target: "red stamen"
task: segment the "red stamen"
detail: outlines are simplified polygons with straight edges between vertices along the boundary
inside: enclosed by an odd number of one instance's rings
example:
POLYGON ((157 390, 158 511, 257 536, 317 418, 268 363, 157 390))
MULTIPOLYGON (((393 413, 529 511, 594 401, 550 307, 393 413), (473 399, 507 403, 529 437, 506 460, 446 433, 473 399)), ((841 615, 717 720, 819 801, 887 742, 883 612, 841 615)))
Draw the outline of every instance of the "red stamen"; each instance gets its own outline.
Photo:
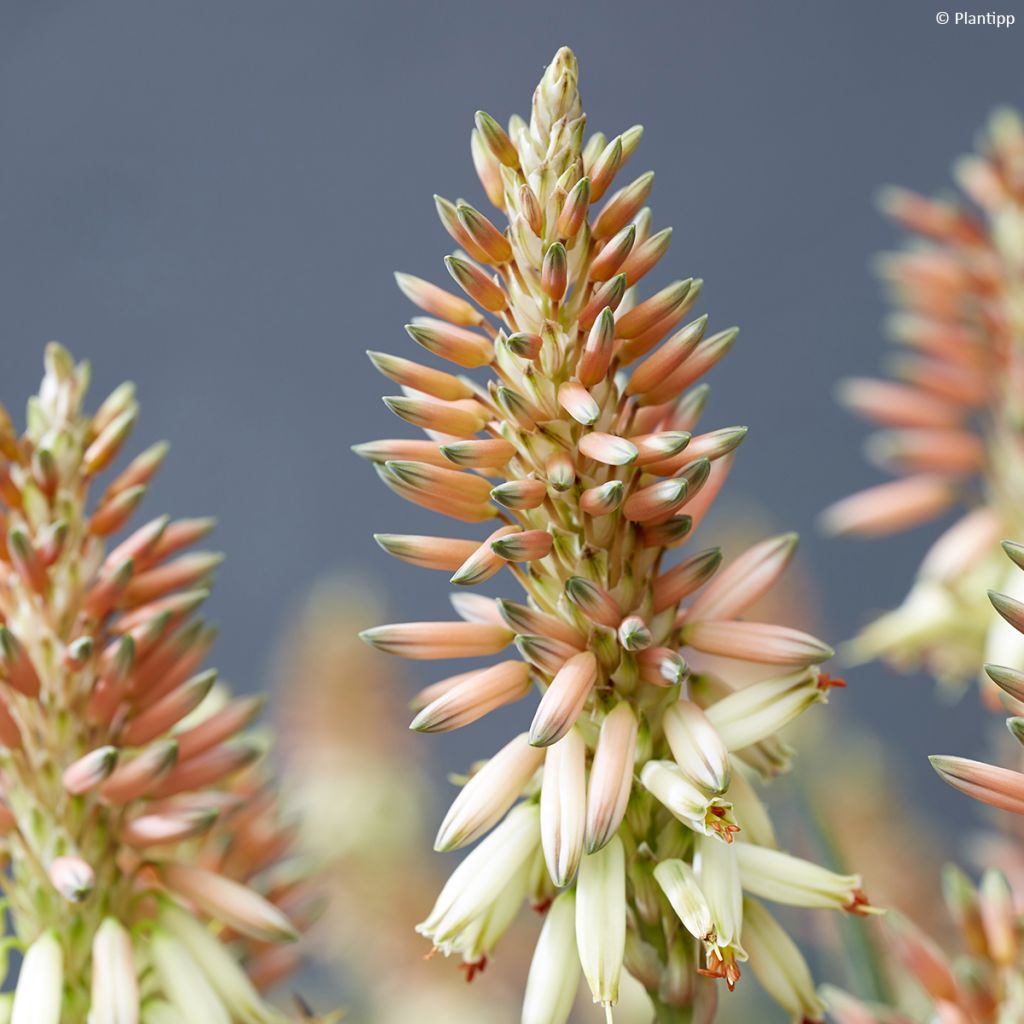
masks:
POLYGON ((478 973, 482 973, 486 969, 487 961, 486 955, 478 961, 474 962, 464 962, 459 965, 459 969, 464 972, 466 984, 472 982, 478 973))

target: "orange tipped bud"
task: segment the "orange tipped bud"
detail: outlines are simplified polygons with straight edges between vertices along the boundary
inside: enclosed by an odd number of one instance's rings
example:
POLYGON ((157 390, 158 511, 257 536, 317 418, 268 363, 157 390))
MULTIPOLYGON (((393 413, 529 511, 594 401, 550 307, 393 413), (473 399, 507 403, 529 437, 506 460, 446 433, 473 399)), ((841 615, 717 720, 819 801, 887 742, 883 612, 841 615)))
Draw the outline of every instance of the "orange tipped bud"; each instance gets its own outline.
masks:
POLYGON ((521 699, 530 689, 530 667, 521 661, 507 661, 494 666, 457 677, 454 683, 422 709, 410 725, 411 729, 424 732, 448 731, 471 723, 497 708, 521 699))
POLYGON ((500 312, 507 307, 508 299, 502 288, 477 266, 456 256, 447 256, 445 260, 446 267, 454 280, 466 293, 484 308, 493 312, 500 312))
POLYGON ((586 177, 582 177, 576 184, 569 193, 563 206, 556 225, 556 233, 559 238, 568 241, 573 240, 585 222, 590 202, 590 180, 586 177))
POLYGON ((543 504, 547 496, 547 487, 543 481, 531 479, 509 481, 493 488, 490 493, 491 498, 500 505, 513 510, 522 510, 536 508, 543 504))
POLYGON ((568 381, 561 384, 558 389, 557 396, 559 404, 579 423, 588 426, 594 423, 600 415, 600 407, 584 386, 579 381, 568 381))
POLYGON ((508 262, 512 257, 512 249, 506 237, 481 213, 465 203, 458 203, 457 208, 458 219, 466 233, 478 249, 483 252, 483 261, 498 265, 508 262))
POLYGON ((606 308, 599 315, 592 326, 577 367, 577 372, 580 382, 586 387, 591 387, 606 378, 614 352, 615 326, 614 316, 611 308, 606 308))
POLYGON ((631 286, 635 284, 655 266, 668 249, 672 236, 672 228, 665 228, 632 249, 627 258, 620 268, 627 278, 627 283, 631 286))
POLYGON ((551 300, 558 302, 563 298, 567 284, 567 256, 565 248, 559 241, 548 247, 543 260, 541 276, 541 287, 551 300))
POLYGON ((625 275, 617 274, 596 290, 586 305, 579 314, 578 324, 581 331, 589 331, 600 314, 607 308, 613 311, 617 309, 625 293, 626 287, 625 275))
POLYGON ((380 352, 368 351, 367 354, 375 367, 385 376, 399 384, 416 390, 438 399, 450 401, 473 398, 473 390, 466 382, 446 372, 441 371, 395 356, 380 352))
MULTIPOLYGON (((599 239, 608 238, 614 235, 633 219, 640 210, 650 192, 654 178, 654 172, 647 172, 629 185, 616 192, 607 202, 595 220, 592 230, 594 237, 599 239)), ((597 181, 594 177, 591 184, 597 181)))
POLYGON ((401 396, 386 396, 383 400, 389 409, 401 418, 421 428, 460 437, 471 437, 482 429, 487 420, 487 412, 478 406, 474 409, 467 409, 454 403, 401 396))
POLYGON ((511 531, 507 534, 490 542, 491 549, 504 560, 511 561, 532 561, 546 557, 552 551, 553 541, 551 534, 546 530, 530 530, 522 532, 511 531))
POLYGON ((513 633, 505 627, 482 623, 460 622, 413 622, 379 626, 362 631, 359 636, 366 642, 380 650, 412 659, 426 660, 481 656, 498 653, 513 640, 513 633))
POLYGON ((530 729, 530 743, 535 746, 548 746, 556 742, 566 734, 575 722, 597 680, 598 670, 596 657, 588 651, 575 655, 565 662, 552 681, 541 700, 530 729))
POLYGON ((469 586, 483 582, 493 577, 505 566, 506 560, 493 546, 499 539, 518 532, 522 529, 517 526, 503 526, 493 533, 471 553, 459 567, 451 578, 453 584, 469 586))
POLYGON ((592 432, 582 436, 578 444, 578 448, 581 454, 603 464, 616 466, 629 464, 635 461, 638 455, 638 451, 635 445, 627 439, 606 433, 598 432, 592 432))
POLYGON ((38 697, 41 687, 40 679, 28 652, 6 625, 0 624, 0 677, 15 690, 30 698, 38 697))
POLYGON ((913 527, 933 519, 947 510, 957 498, 957 490, 951 482, 940 477, 914 476, 872 487, 835 503, 821 515, 823 527, 830 533, 836 535, 882 536, 913 527))
POLYGON ((615 599, 602 587, 597 583, 579 576, 570 576, 565 582, 565 591, 568 598, 590 620, 613 629, 617 628, 622 620, 622 611, 615 599))
POLYGON ((418 317, 404 327, 412 339, 432 353, 466 368, 474 368, 490 364, 494 357, 493 346, 487 338, 474 331, 430 318, 418 317))
POLYGON ((669 285, 619 318, 616 323, 616 333, 621 338, 633 338, 652 327, 675 312, 684 303, 692 283, 692 279, 686 279, 669 285))
POLYGON ((403 273, 395 273, 395 279, 400 289, 411 302, 428 313, 452 324, 464 327, 478 326, 485 322, 483 316, 472 306, 464 300, 422 279, 403 273))
POLYGON ((518 168, 520 163, 518 152, 508 135, 496 120, 484 111, 477 111, 475 117, 476 128, 488 150, 498 162, 512 169, 518 168))

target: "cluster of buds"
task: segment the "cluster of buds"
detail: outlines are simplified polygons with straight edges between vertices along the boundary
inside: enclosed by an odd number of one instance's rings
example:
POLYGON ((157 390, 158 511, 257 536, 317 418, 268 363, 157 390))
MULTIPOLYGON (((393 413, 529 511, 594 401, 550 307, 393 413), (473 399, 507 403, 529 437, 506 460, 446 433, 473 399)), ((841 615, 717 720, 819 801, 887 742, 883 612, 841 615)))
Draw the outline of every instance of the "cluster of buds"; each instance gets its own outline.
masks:
POLYGON ((482 967, 524 902, 546 913, 526 989, 525 1024, 561 1024, 571 1012, 581 968, 595 1003, 614 1005, 623 968, 644 984, 660 1021, 711 1019, 721 978, 732 988, 745 960, 795 1020, 820 1021, 822 1008, 803 957, 760 901, 865 912, 859 877, 832 872, 781 851, 752 779, 785 769, 790 753, 776 733, 810 706, 825 700, 834 682, 818 668, 832 650, 805 632, 744 617, 786 569, 796 542, 791 534, 756 544, 725 567, 718 549, 688 552, 670 568, 666 558, 689 539, 723 485, 745 427, 696 431, 709 389, 699 380, 734 345, 736 329, 708 333, 704 315, 685 323, 702 289, 698 278, 675 281, 640 302, 634 288, 665 254, 672 232, 652 231, 649 172, 613 192, 610 188, 639 143, 641 128, 584 139, 575 57, 562 48, 536 88, 530 120, 513 117, 507 129, 478 112, 471 150, 485 193, 509 220, 504 231, 469 203, 435 200, 442 223, 460 248, 445 264, 467 300, 411 275, 398 275, 399 288, 425 313, 406 328, 415 343, 465 369, 490 368, 487 382, 374 351, 370 359, 404 393, 384 400, 395 414, 426 432, 426 440, 384 440, 356 446, 389 488, 415 504, 469 524, 497 522, 483 539, 386 534, 376 538, 387 553, 415 565, 447 572, 458 587, 473 587, 507 570, 523 587, 526 603, 460 591, 453 599, 458 621, 393 624, 366 630, 362 637, 384 651, 416 659, 478 658, 514 648, 518 655, 441 680, 420 693, 412 729, 432 733, 459 728, 538 689, 540 697, 531 725, 471 775, 440 826, 435 849, 454 850, 483 839, 454 871, 420 930, 442 953, 460 955, 470 977, 482 967), (713 659, 716 672, 695 670, 713 659))
POLYGON ((293 831, 278 818, 275 795, 257 764, 264 748, 244 731, 261 707, 256 699, 231 699, 212 672, 200 669, 214 632, 193 614, 203 601, 219 555, 184 551, 210 531, 211 520, 160 517, 111 542, 126 526, 166 454, 166 444, 154 445, 128 463, 93 500, 94 480, 116 459, 138 417, 132 386, 117 388, 91 417, 82 410, 90 372, 57 344, 49 345, 41 391, 29 401, 27 429, 20 438, 0 408, 0 845, 4 867, 2 887, 17 946, 25 953, 15 987, 0 999, 0 1017, 15 1024, 57 1024, 88 1019, 93 1024, 271 1024, 288 1019, 259 994, 295 967, 294 941, 313 910, 312 894, 289 858, 293 831))
POLYGON ((943 894, 952 925, 945 930, 943 946, 956 944, 957 949, 950 953, 909 920, 890 913, 886 920, 884 954, 916 988, 897 1001, 906 1009, 870 1005, 842 991, 827 986, 821 993, 836 1024, 916 1024, 925 1020, 939 1024, 1011 1024, 1024 1019, 1024 963, 1019 905, 1004 875, 994 869, 985 872, 978 886, 958 868, 949 865, 943 873, 943 894))
POLYGON ((827 527, 836 533, 875 537, 915 526, 960 508, 963 515, 937 541, 920 566, 914 585, 901 606, 870 624, 851 645, 850 654, 860 661, 882 656, 902 671, 922 665, 946 685, 961 686, 975 675, 979 663, 1024 654, 1024 645, 993 616, 983 596, 985 589, 1003 589, 1004 568, 996 550, 999 537, 1024 535, 1024 439, 1024 149, 1024 126, 1016 114, 1003 110, 994 114, 976 155, 961 158, 954 167, 957 180, 972 205, 924 197, 895 188, 883 193, 885 212, 915 236, 911 247, 881 260, 881 273, 901 309, 892 319, 892 333, 903 349, 892 361, 893 380, 853 379, 842 384, 840 397, 850 408, 884 429, 868 438, 868 458, 900 479, 871 488, 836 504, 824 514, 827 527))

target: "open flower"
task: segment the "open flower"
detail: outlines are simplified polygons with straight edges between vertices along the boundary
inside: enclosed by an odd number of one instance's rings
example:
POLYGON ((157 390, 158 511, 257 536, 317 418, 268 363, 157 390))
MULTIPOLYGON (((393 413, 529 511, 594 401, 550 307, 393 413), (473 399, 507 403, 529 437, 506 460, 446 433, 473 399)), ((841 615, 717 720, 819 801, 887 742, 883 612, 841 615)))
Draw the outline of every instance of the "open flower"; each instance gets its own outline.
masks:
POLYGON ((308 885, 289 857, 292 834, 278 814, 275 794, 258 766, 264 746, 244 731, 260 709, 260 701, 232 698, 201 665, 214 635, 194 614, 206 597, 218 555, 186 551, 210 531, 212 520, 157 517, 124 537, 122 533, 168 450, 159 443, 134 458, 93 498, 95 479, 116 459, 138 416, 132 386, 120 386, 91 416, 82 409, 90 371, 51 343, 40 393, 30 401, 27 430, 20 437, 0 409, 0 844, 7 867, 2 884, 17 943, 26 953, 8 1008, 12 1024, 56 1024, 68 1020, 136 1024, 139 1020, 270 1023, 287 1019, 257 993, 295 967, 294 941, 314 908, 308 885))
MULTIPOLYGON (((562 48, 537 86, 529 121, 513 117, 507 130, 481 111, 472 138, 473 160, 488 198, 508 219, 505 228, 465 201, 436 200, 440 220, 459 248, 445 263, 463 297, 405 273, 397 277, 402 292, 425 313, 406 327, 413 342, 465 370, 489 369, 485 379, 372 352, 373 363, 402 389, 385 404, 427 436, 356 445, 386 485, 406 500, 464 523, 457 536, 378 535, 385 552, 414 565, 446 572, 460 589, 510 573, 525 591, 525 601, 456 594, 457 621, 381 625, 361 635, 382 650, 417 659, 501 658, 434 683, 419 696, 412 729, 433 732, 459 728, 538 690, 532 725, 472 776, 440 827, 438 848, 461 847, 497 826, 458 866, 421 929, 442 952, 461 954, 471 974, 484 966, 514 907, 524 902, 549 912, 529 981, 524 1019, 559 1024, 570 1012, 574 946, 594 1001, 612 1007, 624 967, 646 986, 660 1020, 708 1013, 718 990, 703 974, 736 984, 743 957, 743 886, 794 902, 864 910, 856 879, 828 874, 830 896, 764 881, 778 863, 749 865, 736 849, 752 837, 775 844, 750 776, 778 772, 788 759, 776 732, 836 686, 818 667, 833 653, 822 641, 786 626, 747 620, 748 611, 776 582, 791 559, 796 539, 789 534, 757 544, 723 568, 721 552, 688 548, 691 536, 723 486, 746 427, 698 428, 709 390, 700 379, 732 348, 737 330, 709 331, 706 316, 691 317, 703 282, 679 279, 641 300, 636 288, 667 251, 672 231, 655 229, 646 202, 654 176, 647 172, 615 188, 641 137, 641 128, 585 138, 574 55, 562 48), (714 657, 717 675, 690 675, 686 652, 714 657), (758 665, 760 681, 748 687, 742 666, 758 665), (670 565, 671 552, 686 545, 682 560, 670 565)), ((782 972, 772 991, 816 1021, 820 1012, 788 947, 763 961, 766 972, 782 972)), ((770 945, 773 926, 762 915, 758 931, 770 945)))
POLYGON ((1002 109, 993 115, 977 153, 958 160, 954 174, 968 202, 926 198, 895 187, 882 194, 883 210, 914 236, 905 251, 882 258, 878 267, 898 307, 889 326, 901 349, 889 363, 895 380, 854 379, 843 383, 838 396, 848 407, 882 429, 868 439, 867 453, 873 464, 900 477, 838 502, 823 515, 831 532, 873 537, 908 529, 959 508, 961 517, 940 537, 922 563, 915 584, 901 606, 868 626, 849 646, 849 654, 860 661, 882 656, 902 671, 922 664, 944 684, 960 687, 974 675, 998 627, 984 598, 985 589, 1002 589, 1004 572, 993 552, 1000 536, 1024 536, 1024 448, 1020 436, 1024 371, 1024 322, 1021 311, 1021 274, 1024 263, 1024 192, 1019 171, 1024 154, 1024 127, 1016 113, 1002 109))

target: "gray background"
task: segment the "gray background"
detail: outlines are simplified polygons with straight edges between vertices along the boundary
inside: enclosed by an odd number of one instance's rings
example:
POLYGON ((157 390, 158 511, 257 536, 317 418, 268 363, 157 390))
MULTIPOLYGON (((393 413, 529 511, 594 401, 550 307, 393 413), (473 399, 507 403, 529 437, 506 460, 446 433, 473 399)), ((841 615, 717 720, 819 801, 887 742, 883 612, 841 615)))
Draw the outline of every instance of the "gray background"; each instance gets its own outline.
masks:
MULTIPOLYGON (((229 555, 210 609, 223 628, 216 662, 243 689, 266 686, 268 653, 285 617, 317 577, 331 570, 359 570, 388 589, 395 619, 446 617, 443 579, 390 561, 368 538, 373 529, 429 533, 441 524, 387 494, 347 448, 352 442, 403 432, 376 397, 387 388, 362 355, 367 347, 410 353, 401 325, 412 311, 390 280, 393 268, 446 280, 440 260, 450 245, 431 208, 433 191, 484 203, 467 152, 473 111, 524 112, 544 63, 563 41, 577 49, 590 125, 614 132, 640 120, 648 129, 632 169, 655 168, 655 222, 677 227, 667 264, 678 274, 700 273, 713 323, 742 325, 741 343, 714 376, 709 423, 752 425, 728 494, 734 507, 756 502, 772 525, 800 529, 832 639, 849 636, 869 612, 901 598, 928 536, 871 544, 825 541, 815 534, 814 516, 829 501, 877 478, 858 453, 863 428, 834 407, 830 389, 839 376, 878 368, 884 306, 867 261, 894 238, 871 204, 875 186, 890 180, 933 191, 995 103, 1021 101, 1021 24, 1006 30, 936 25, 937 0, 893 2, 470 2, 8 2, 0 12, 0 280, 3 293, 0 398, 16 412, 38 379, 42 343, 56 337, 94 362, 97 398, 125 376, 138 382, 145 411, 137 439, 171 438, 173 454, 146 507, 220 516, 218 543, 229 555)), ((916 798, 961 824, 974 812, 931 774, 925 753, 977 750, 983 721, 972 700, 955 710, 936 704, 929 684, 871 667, 857 671, 831 713, 858 715, 898 747, 916 798)), ((451 766, 488 751, 509 726, 501 720, 449 741, 427 740, 451 766)))

